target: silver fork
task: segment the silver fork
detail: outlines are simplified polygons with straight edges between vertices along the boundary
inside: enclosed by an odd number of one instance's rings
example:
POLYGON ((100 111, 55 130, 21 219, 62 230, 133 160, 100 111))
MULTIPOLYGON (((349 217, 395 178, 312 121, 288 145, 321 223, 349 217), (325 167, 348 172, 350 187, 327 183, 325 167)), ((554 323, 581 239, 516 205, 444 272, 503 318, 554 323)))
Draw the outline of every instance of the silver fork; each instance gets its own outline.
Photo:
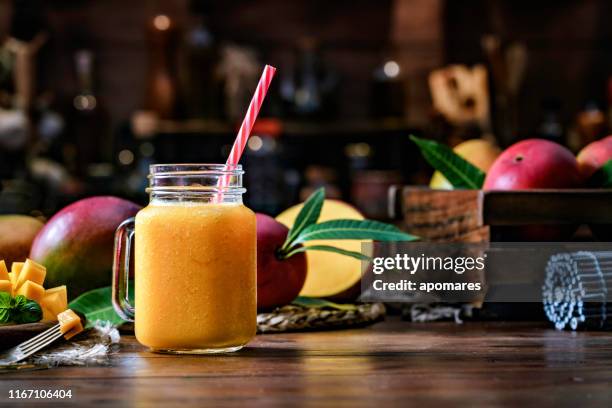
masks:
POLYGON ((7 365, 16 363, 26 358, 49 345, 64 335, 60 331, 60 327, 59 323, 54 326, 34 337, 0 354, 0 365, 7 365))

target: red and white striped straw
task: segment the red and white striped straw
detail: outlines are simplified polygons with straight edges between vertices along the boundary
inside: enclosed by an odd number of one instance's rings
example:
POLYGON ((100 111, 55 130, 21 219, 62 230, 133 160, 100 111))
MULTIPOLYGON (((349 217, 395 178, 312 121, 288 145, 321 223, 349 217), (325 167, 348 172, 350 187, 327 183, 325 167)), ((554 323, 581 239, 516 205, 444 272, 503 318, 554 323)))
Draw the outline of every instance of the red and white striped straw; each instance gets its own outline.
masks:
POLYGON ((243 121, 225 166, 236 166, 239 162, 259 112, 272 80, 277 69, 269 65, 266 65, 263 72, 249 106, 245 117, 243 121))
MULTIPOLYGON (((276 68, 266 64, 258 84, 238 133, 226 163, 226 168, 230 170, 237 166, 244 150, 251 132, 272 80, 276 72, 276 68)), ((229 182, 229 174, 220 179, 219 187, 227 186, 229 182)))

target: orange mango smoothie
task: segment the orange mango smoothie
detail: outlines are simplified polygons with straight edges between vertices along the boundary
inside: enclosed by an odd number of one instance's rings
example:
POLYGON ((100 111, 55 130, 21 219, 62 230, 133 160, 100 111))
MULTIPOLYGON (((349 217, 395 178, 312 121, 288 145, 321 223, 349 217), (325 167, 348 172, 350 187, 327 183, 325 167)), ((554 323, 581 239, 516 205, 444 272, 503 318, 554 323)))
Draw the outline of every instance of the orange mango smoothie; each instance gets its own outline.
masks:
POLYGON ((239 347, 247 343, 256 334, 256 223, 254 213, 240 203, 209 203, 153 202, 137 214, 135 224, 135 331, 138 342, 155 350, 170 350, 195 349, 210 350, 239 347))

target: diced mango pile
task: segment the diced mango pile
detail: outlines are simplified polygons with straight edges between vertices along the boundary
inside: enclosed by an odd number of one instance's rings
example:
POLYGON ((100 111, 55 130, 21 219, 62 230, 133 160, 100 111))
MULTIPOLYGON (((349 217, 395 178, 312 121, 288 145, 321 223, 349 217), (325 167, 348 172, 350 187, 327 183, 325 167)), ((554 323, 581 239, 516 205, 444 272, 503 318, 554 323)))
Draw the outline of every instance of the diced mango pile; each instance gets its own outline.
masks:
POLYGON ((8 272, 7 267, 4 261, 0 259, 0 291, 7 292, 13 296, 22 295, 28 299, 36 301, 41 307, 43 311, 43 321, 58 321, 58 315, 67 309, 67 289, 65 285, 47 289, 43 287, 46 271, 45 267, 29 259, 24 262, 13 262, 11 266, 11 272, 8 272))

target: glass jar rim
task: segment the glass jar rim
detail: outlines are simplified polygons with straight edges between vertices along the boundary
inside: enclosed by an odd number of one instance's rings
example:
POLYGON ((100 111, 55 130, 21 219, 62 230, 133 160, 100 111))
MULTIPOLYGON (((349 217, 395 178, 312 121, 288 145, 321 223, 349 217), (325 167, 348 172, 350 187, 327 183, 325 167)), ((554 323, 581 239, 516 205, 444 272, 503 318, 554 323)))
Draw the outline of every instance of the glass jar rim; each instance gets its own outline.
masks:
POLYGON ((174 164, 150 164, 149 186, 144 190, 152 195, 150 197, 163 198, 189 197, 210 196, 223 197, 224 199, 233 200, 247 191, 242 185, 242 177, 244 173, 241 165, 229 166, 225 164, 203 163, 178 163, 174 164))
POLYGON ((229 166, 227 164, 215 163, 170 163, 168 164, 153 164, 149 166, 149 175, 154 177, 168 175, 193 174, 210 174, 231 175, 241 175, 245 173, 240 164, 229 166))

